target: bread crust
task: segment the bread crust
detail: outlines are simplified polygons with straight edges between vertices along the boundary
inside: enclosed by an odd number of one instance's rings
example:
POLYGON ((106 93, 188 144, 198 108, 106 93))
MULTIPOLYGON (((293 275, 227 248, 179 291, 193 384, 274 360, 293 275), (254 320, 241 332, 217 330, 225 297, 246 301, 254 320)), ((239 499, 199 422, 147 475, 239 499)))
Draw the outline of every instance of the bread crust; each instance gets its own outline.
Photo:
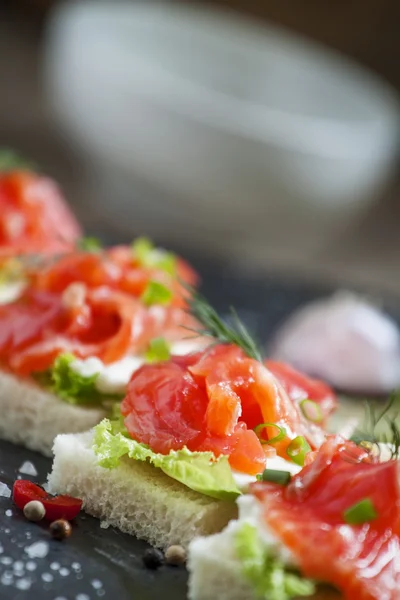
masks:
POLYGON ((69 404, 63 401, 53 394, 44 390, 33 381, 19 378, 13 374, 1 370, 0 375, 0 438, 26 447, 39 452, 47 456, 51 456, 54 439, 59 433, 80 432, 88 430, 99 422, 107 415, 102 408, 81 407, 69 404))

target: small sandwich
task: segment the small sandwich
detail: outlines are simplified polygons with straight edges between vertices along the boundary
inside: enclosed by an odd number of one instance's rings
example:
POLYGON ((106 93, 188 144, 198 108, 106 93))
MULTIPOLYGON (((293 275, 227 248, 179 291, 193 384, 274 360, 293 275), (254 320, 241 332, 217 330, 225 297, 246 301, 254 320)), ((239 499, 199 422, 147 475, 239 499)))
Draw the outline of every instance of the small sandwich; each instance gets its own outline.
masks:
POLYGON ((184 353, 193 348, 193 342, 185 340, 189 333, 181 325, 192 327, 195 322, 185 311, 187 293, 181 282, 193 285, 197 277, 188 265, 170 253, 156 249, 147 240, 139 239, 130 247, 117 247, 106 250, 99 249, 89 240, 90 248, 71 252, 58 257, 38 258, 35 263, 25 261, 26 284, 19 298, 0 307, 0 407, 2 414, 0 425, 0 437, 50 455, 54 437, 60 433, 85 431, 101 421, 124 396, 132 373, 144 363, 165 358, 171 352, 184 353))
POLYGON ((194 537, 218 532, 236 513, 235 501, 265 469, 299 471, 325 439, 324 421, 335 405, 335 397, 328 387, 280 364, 264 364, 256 347, 242 324, 227 325, 204 300, 195 294, 190 301, 191 313, 200 323, 202 335, 210 335, 215 343, 204 350, 142 367, 132 375, 125 397, 112 419, 105 419, 90 432, 78 435, 59 435, 55 440, 53 465, 48 488, 54 493, 63 493, 82 498, 85 511, 124 531, 144 539, 160 549, 175 543, 186 546, 194 537))
POLYGON ((72 251, 83 234, 79 225, 54 181, 33 171, 11 151, 0 151, 0 304, 11 302, 20 296, 25 286, 25 262, 32 262, 37 255, 50 255, 72 251))
POLYGON ((365 444, 360 446, 339 436, 329 436, 311 462, 293 477, 287 469, 278 475, 267 468, 260 481, 250 486, 250 493, 239 498, 239 519, 230 522, 224 531, 213 536, 196 538, 190 545, 188 559, 190 600, 288 600, 301 597, 323 600, 342 598, 349 600, 397 600, 400 596, 400 495, 398 458, 400 434, 397 424, 393 423, 392 436, 393 442, 386 453, 377 452, 378 444, 365 444))

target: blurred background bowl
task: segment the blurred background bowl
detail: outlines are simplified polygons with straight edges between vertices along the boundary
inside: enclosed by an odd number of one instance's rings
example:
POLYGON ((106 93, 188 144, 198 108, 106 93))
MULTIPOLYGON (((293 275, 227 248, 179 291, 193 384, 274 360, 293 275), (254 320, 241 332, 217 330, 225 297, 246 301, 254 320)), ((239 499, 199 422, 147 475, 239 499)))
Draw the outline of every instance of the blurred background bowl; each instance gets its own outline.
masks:
POLYGON ((200 6, 192 7, 167 3, 127 3, 117 1, 107 4, 82 1, 58 7, 50 20, 45 51, 45 74, 51 102, 61 127, 91 160, 104 194, 113 201, 100 203, 96 210, 107 213, 108 222, 125 220, 127 233, 133 220, 139 219, 149 234, 173 239, 206 250, 212 240, 212 251, 257 260, 270 251, 296 254, 296 239, 302 240, 302 253, 315 252, 327 238, 334 236, 377 197, 388 178, 396 153, 399 129, 398 105, 390 87, 342 56, 287 32, 200 6), (143 194, 132 193, 143 185, 143 194))

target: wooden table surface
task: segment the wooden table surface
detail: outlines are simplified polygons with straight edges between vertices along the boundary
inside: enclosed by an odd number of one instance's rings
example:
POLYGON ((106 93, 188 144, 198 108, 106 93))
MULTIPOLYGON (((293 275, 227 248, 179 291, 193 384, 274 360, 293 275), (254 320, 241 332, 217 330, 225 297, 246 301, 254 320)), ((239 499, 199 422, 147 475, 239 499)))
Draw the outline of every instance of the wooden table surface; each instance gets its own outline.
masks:
MULTIPOLYGON (((103 228, 106 224, 97 221, 93 205, 93 191, 88 188, 84 168, 73 150, 58 132, 51 120, 40 81, 40 37, 37 28, 13 17, 8 12, 0 13, 0 145, 10 145, 31 156, 61 183, 84 225, 92 229, 103 228)), ((302 258, 299 248, 299 259, 288 261, 277 256, 265 261, 261 269, 298 274, 317 279, 327 279, 350 284, 354 282, 368 288, 400 294, 399 266, 400 262, 400 172, 398 177, 388 188, 382 199, 349 230, 340 237, 321 249, 317 256, 302 258)))

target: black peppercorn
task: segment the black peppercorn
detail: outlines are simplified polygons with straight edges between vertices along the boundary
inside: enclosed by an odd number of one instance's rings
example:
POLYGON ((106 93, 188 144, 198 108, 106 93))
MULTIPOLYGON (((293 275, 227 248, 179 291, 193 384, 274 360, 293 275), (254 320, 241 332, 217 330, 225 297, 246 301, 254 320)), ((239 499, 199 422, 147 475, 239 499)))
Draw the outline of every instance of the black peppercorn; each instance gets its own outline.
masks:
POLYGON ((72 529, 70 524, 67 520, 63 519, 58 519, 50 524, 50 532, 52 537, 57 540, 62 540, 70 536, 72 529))
POLYGON ((143 555, 143 562, 146 568, 155 570, 159 568, 163 564, 164 560, 163 553, 159 550, 154 548, 150 548, 145 551, 143 555))

